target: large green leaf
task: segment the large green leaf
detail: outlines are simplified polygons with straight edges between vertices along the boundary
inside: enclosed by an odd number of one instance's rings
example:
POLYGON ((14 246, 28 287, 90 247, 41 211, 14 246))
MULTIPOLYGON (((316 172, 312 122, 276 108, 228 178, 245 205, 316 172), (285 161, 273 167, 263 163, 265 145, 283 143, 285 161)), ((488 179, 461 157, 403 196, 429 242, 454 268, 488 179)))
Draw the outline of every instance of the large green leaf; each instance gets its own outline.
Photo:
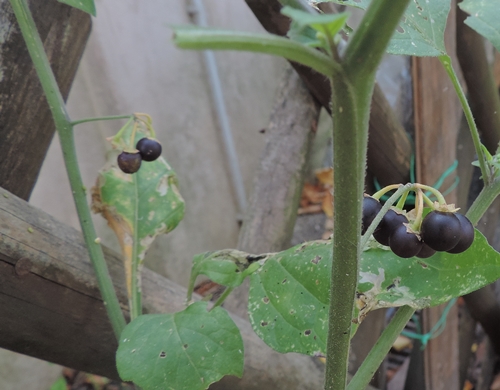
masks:
POLYGON ((116 356, 118 373, 123 380, 133 382, 145 390, 161 389, 184 390, 203 390, 226 375, 243 376, 243 344, 240 332, 225 310, 219 307, 207 312, 207 302, 196 302, 180 312, 171 314, 162 314, 142 315, 127 325, 121 336, 116 356))
MULTIPOLYGON (((250 320, 255 332, 271 347, 280 352, 296 352, 313 355, 325 354, 328 324, 329 289, 331 266, 331 241, 314 241, 271 255, 260 261, 262 266, 252 274, 248 309, 250 320)), ((360 268, 360 275, 353 324, 359 323, 370 311, 380 308, 408 305, 416 309, 437 305, 480 288, 500 278, 500 254, 491 248, 482 234, 476 230, 476 238, 471 248, 461 254, 438 253, 427 259, 412 258, 404 260, 378 244, 363 253, 360 268)))
MULTIPOLYGON (((395 32, 387 48, 387 53, 402 55, 425 56, 438 56, 446 54, 444 39, 444 32, 448 15, 450 10, 450 0, 414 0, 410 2, 398 29, 395 32)), ((332 1, 339 4, 351 6, 365 10, 369 5, 371 0, 325 0, 319 2, 325 2, 332 1)))
POLYGON ((58 0, 59 2, 64 3, 81 10, 90 14, 93 16, 96 16, 96 10, 94 0, 58 0))
POLYGON ((500 25, 499 21, 500 17, 500 0, 465 0, 459 4, 461 9, 471 15, 465 20, 465 23, 489 40, 499 52, 500 50, 500 25))

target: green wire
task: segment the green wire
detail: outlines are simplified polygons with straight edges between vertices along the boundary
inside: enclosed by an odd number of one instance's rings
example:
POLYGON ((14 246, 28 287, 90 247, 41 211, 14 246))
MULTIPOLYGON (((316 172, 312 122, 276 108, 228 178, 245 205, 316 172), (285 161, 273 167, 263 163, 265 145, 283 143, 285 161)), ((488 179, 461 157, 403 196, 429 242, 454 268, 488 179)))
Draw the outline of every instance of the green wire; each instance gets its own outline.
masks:
POLYGON ((447 317, 451 309, 456 302, 457 298, 453 298, 447 305, 444 310, 439 320, 435 324, 430 331, 424 334, 420 333, 421 331, 421 326, 417 316, 413 316, 413 319, 417 327, 417 332, 402 331, 401 334, 405 336, 413 339, 420 340, 423 349, 427 346, 428 341, 438 336, 443 332, 446 326, 447 317))

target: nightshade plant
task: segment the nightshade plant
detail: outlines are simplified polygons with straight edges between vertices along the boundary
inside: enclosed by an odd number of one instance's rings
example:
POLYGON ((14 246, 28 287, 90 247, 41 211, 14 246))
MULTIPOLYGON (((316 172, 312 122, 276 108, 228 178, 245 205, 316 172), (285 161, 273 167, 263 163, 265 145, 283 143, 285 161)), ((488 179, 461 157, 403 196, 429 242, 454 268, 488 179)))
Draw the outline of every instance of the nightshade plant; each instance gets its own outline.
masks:
MULTIPOLYGON (((119 343, 116 367, 124 380, 131 380, 143 388, 204 389, 225 375, 243 375, 243 345, 238 329, 221 305, 226 296, 246 278, 250 277, 249 317, 256 334, 277 351, 326 356, 325 389, 345 389, 349 342, 358 325, 370 311, 384 307, 401 307, 349 384, 347 389, 364 389, 395 339, 415 310, 439 304, 487 285, 500 277, 500 255, 488 245, 483 235, 476 230, 470 248, 460 253, 437 252, 424 258, 403 259, 370 238, 390 208, 410 191, 421 192, 420 184, 394 185, 396 191, 382 207, 377 206, 361 226, 369 109, 377 67, 386 50, 394 54, 438 57, 453 82, 469 124, 485 187, 466 214, 474 225, 500 192, 499 156, 491 156, 483 150, 471 112, 444 46, 444 30, 451 0, 383 0, 337 1, 341 4, 367 9, 363 19, 342 50, 340 35, 349 14, 317 14, 299 0, 281 0, 287 6, 281 11, 292 20, 288 38, 264 34, 239 33, 206 28, 174 27, 174 41, 182 49, 201 49, 245 50, 280 56, 310 67, 330 80, 332 88, 332 111, 334 134, 334 239, 309 242, 278 253, 254 255, 232 250, 204 253, 194 258, 189 288, 189 301, 197 276, 202 274, 228 288, 211 308, 205 301, 192 303, 179 313, 141 315, 140 272, 145 252, 157 235, 171 231, 183 217, 184 205, 177 188, 175 174, 163 158, 141 166, 136 173, 126 174, 117 168, 116 158, 101 172, 93 195, 93 208, 104 215, 120 239, 124 256, 132 321, 127 326, 118 303, 90 217, 73 145, 73 126, 86 121, 125 118, 130 119, 111 141, 118 151, 146 137, 154 137, 150 118, 141 114, 70 121, 25 0, 10 0, 51 108, 64 153, 66 165, 84 235, 110 320, 119 343)), ((487 20, 499 12, 482 3, 465 0, 460 6, 472 15, 466 22, 499 47, 499 30, 487 20)), ((60 0, 95 15, 94 0, 60 0)))

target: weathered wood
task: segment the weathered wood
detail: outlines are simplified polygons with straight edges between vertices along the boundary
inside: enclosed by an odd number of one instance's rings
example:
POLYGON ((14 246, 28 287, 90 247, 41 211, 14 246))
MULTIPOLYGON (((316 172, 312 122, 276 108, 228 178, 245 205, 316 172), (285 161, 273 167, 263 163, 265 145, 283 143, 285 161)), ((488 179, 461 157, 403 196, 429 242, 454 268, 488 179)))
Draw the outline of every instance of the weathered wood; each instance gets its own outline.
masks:
POLYGON ((287 67, 276 98, 267 131, 266 144, 260 162, 260 166, 255 180, 251 202, 240 233, 238 245, 238 249, 252 253, 261 253, 284 250, 289 247, 295 223, 301 193, 304 182, 304 175, 308 159, 310 146, 315 134, 319 116, 320 105, 314 100, 302 81, 292 67, 287 67))
POLYGON ((494 81, 493 72, 487 58, 484 43, 484 38, 464 23, 464 19, 469 15, 457 8, 457 55, 462 71, 463 76, 467 86, 468 100, 484 144, 491 153, 495 153, 500 139, 500 100, 497 88, 494 81))
MULTIPOLYGON (((414 98, 417 181, 424 184, 433 185, 436 181, 452 164, 456 157, 457 136, 460 123, 461 108, 453 87, 437 58, 413 58, 413 74, 414 98)), ((456 305, 448 314, 445 330, 440 336, 430 341, 425 350, 425 359, 424 363, 426 384, 427 390, 452 389, 457 389, 459 380, 458 371, 458 319, 456 305)), ((445 42, 449 53, 454 53, 455 43, 455 10, 452 6, 445 34, 445 42)), ((444 306, 440 306, 423 311, 423 332, 428 332, 441 316, 444 306)), ((453 181, 456 174, 452 173, 448 178, 441 189, 446 189, 453 181)), ((456 204, 456 191, 447 196, 447 202, 456 204)))
MULTIPOLYGON (((267 137, 258 172, 256 176, 252 195, 239 236, 238 249, 252 253, 263 253, 283 250, 288 248, 292 237, 310 149, 319 117, 320 107, 293 68, 288 66, 279 87, 279 91, 274 103, 269 125, 266 131, 267 137)), ((226 304, 230 311, 244 318, 247 316, 248 285, 244 284, 229 297, 226 304)))
MULTIPOLYGON (((412 149, 410 141, 403 127, 398 121, 380 88, 376 86, 373 94, 369 130, 368 153, 367 158, 368 170, 377 177, 381 185, 397 183, 406 183, 409 179, 410 160, 412 149)), ((281 6, 277 0, 246 0, 247 4, 263 26, 268 32, 279 35, 286 35, 289 27, 289 19, 280 13, 281 6)), ((292 62, 292 65, 301 77, 315 98, 330 112, 330 106, 331 91, 328 79, 306 67, 292 62)))
MULTIPOLYGON (((0 306, 1 310, 0 333, 0 347, 63 365, 117 379, 114 357, 117 344, 102 303, 94 275, 81 234, 4 190, 0 188, 0 306)), ((304 389, 320 388, 322 381, 322 371, 309 357, 292 354, 281 355, 269 349, 255 334, 247 322, 234 316, 235 321, 241 330, 245 346, 245 372, 243 380, 228 377, 212 388, 217 389, 233 389, 237 381, 239 389, 273 389, 277 388, 304 389)), ((144 313, 151 313, 180 311, 184 308, 186 292, 183 287, 145 268, 143 273, 144 313)), ((124 311, 128 311, 123 269, 119 255, 104 248, 108 266, 124 311)))
MULTIPOLYGON (((0 40, 0 55, 2 66, 0 77, 0 186, 27 200, 35 183, 55 129, 48 105, 45 98, 8 0, 0 0, 0 21, 2 40, 0 40)), ((90 31, 91 21, 88 14, 53 0, 47 1, 28 1, 42 40, 63 96, 67 97, 90 31)))

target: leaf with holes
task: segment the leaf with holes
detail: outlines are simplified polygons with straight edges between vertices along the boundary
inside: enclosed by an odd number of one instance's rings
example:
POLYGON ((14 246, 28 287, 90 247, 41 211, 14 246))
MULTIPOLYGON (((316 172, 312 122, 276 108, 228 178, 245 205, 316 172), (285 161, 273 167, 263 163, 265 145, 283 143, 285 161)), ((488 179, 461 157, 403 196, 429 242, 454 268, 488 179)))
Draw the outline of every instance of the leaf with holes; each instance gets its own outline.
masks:
POLYGON ((243 344, 240 332, 226 311, 219 307, 207 312, 207 302, 196 302, 180 312, 167 314, 152 314, 140 316, 126 326, 121 335, 116 356, 117 368, 123 381, 132 381, 145 390, 161 389, 190 390, 203 390, 226 375, 243 376, 243 344))
MULTIPOLYGON (((402 21, 392 37, 387 49, 388 53, 400 55, 425 56, 438 56, 446 54, 444 39, 444 32, 448 15, 450 10, 450 0, 412 0, 409 4, 402 21)), ((332 1, 338 4, 347 5, 365 10, 371 2, 371 0, 326 0, 318 2, 327 2, 332 1)))
MULTIPOLYGON (((142 163, 141 167, 137 173, 127 174, 121 171, 116 162, 118 152, 110 153, 110 158, 107 164, 100 172, 92 194, 92 207, 94 211, 101 213, 115 233, 120 243, 124 259, 129 297, 137 293, 138 285, 139 272, 143 263, 146 252, 154 240, 156 236, 167 233, 174 229, 182 219, 184 214, 184 201, 178 190, 176 174, 162 156, 155 161, 142 163)), ((113 140, 113 145, 135 145, 139 139, 150 135, 146 132, 136 128, 135 134, 132 122, 129 126, 125 127, 125 131, 113 140)))
MULTIPOLYGON (((251 280, 248 309, 250 321, 255 332, 272 348, 282 353, 295 352, 312 355, 325 354, 328 323, 329 289, 331 266, 331 241, 313 241, 279 253, 269 255, 261 261, 261 267, 250 276, 251 280)), ((468 250, 460 254, 438 253, 427 259, 412 258, 404 259, 397 256, 385 247, 375 244, 362 254, 352 333, 355 329, 355 325, 362 321, 370 311, 380 308, 408 305, 416 309, 438 305, 451 299, 474 291, 500 278, 500 254, 489 245, 483 235, 476 230, 474 243, 468 250)))
POLYGON ((332 249, 331 240, 310 242, 272 255, 265 259, 261 268, 251 275, 248 309, 250 321, 254 330, 261 339, 272 348, 282 353, 291 352, 297 352, 310 355, 325 355, 328 324, 329 294, 331 267, 331 253, 332 249))
POLYGON ((94 0, 58 0, 59 2, 64 3, 88 13, 93 16, 96 16, 96 10, 94 0))
POLYGON ((469 26, 489 40, 499 52, 500 50, 500 25, 498 21, 500 17, 500 0, 465 0, 458 4, 461 9, 469 14, 465 22, 469 26))

